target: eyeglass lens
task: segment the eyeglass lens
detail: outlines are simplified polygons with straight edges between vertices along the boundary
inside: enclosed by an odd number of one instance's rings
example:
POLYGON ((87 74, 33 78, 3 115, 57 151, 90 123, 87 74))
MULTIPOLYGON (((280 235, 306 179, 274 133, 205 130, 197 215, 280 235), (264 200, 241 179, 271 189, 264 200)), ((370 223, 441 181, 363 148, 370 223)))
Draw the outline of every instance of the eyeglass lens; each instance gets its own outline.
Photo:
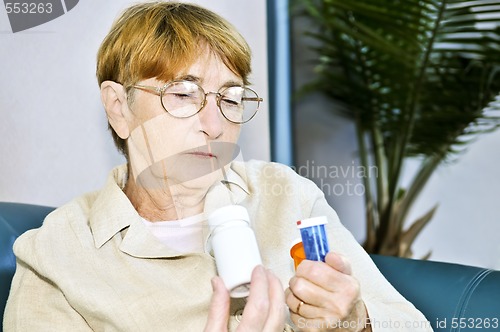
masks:
MULTIPOLYGON (((166 87, 162 95, 162 104, 167 112, 176 117, 188 117, 194 115, 203 107, 205 99, 205 94, 202 88, 195 83, 187 81, 173 82, 166 87)), ((243 123, 250 120, 258 110, 260 102, 257 94, 252 89, 237 86, 233 86, 219 91, 218 98, 218 104, 224 116, 230 121, 238 123, 243 123)))

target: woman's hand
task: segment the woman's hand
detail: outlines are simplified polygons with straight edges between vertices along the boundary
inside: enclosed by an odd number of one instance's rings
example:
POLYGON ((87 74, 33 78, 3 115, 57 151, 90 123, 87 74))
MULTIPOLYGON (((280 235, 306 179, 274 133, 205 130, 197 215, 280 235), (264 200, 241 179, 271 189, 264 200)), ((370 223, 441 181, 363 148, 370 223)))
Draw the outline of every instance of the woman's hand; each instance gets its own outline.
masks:
MULTIPOLYGON (((284 330, 286 308, 283 288, 280 281, 271 271, 267 270, 262 266, 258 266, 253 270, 251 281, 250 293, 239 325, 236 331, 254 332, 280 332, 284 330)), ((207 324, 205 328, 205 332, 220 332, 228 330, 229 311, 230 299, 229 293, 220 277, 216 277, 212 279, 213 293, 210 306, 207 324)))
POLYGON ((371 331, 370 325, 364 327, 368 317, 366 309, 360 295, 359 283, 352 275, 351 266, 346 258, 330 251, 325 258, 326 263, 313 261, 305 260, 297 267, 296 274, 289 282, 289 287, 286 291, 286 302, 289 307, 292 321, 303 331, 371 331))

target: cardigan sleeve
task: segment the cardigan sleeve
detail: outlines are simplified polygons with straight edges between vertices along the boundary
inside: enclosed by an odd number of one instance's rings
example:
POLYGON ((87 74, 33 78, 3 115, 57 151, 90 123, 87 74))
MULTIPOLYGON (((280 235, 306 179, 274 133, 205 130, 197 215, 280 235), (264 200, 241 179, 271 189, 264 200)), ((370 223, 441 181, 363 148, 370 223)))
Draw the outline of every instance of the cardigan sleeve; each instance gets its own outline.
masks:
POLYGON ((314 188, 309 187, 308 199, 315 197, 314 202, 311 206, 310 216, 327 216, 329 222, 327 226, 330 246, 330 250, 335 251, 347 257, 352 265, 353 276, 360 282, 361 295, 367 309, 373 332, 390 331, 432 331, 431 325, 422 313, 418 310, 408 301, 389 283, 378 269, 370 257, 353 236, 341 223, 334 209, 330 207, 321 191, 315 185, 314 188))

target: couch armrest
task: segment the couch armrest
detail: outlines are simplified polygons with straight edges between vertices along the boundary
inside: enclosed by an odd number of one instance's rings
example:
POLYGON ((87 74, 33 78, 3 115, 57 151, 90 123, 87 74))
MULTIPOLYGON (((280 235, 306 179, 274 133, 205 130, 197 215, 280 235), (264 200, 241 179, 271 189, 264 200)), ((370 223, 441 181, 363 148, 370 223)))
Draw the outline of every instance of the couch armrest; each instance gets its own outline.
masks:
POLYGON ((448 263, 408 259, 375 255, 370 255, 380 270, 393 286, 422 312, 430 322, 435 331, 477 331, 481 326, 483 330, 489 331, 500 330, 500 271, 448 263), (492 323, 496 320, 498 328, 487 327, 487 320, 492 323), (467 326, 458 328, 461 322, 467 326))

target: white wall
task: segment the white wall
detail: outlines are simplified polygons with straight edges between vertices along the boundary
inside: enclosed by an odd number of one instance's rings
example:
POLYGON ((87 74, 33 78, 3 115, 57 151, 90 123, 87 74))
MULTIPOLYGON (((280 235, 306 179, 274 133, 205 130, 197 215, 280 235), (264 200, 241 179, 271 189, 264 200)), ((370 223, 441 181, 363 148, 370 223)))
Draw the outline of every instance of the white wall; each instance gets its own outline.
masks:
MULTIPOLYGON (((409 220, 413 221, 439 202, 439 207, 433 218, 417 239, 413 247, 415 258, 419 258, 432 251, 431 260, 454 262, 500 269, 500 242, 498 238, 500 231, 500 179, 499 175, 500 155, 500 130, 490 134, 484 135, 470 145, 467 151, 461 155, 456 163, 440 167, 434 174, 409 215, 409 220)), ((332 166, 346 170, 359 165, 354 127, 353 123, 331 112, 332 104, 322 96, 316 95, 308 97, 295 104, 296 117, 295 139, 298 165, 310 165, 302 169, 303 173, 322 166, 332 166)), ((326 177, 317 175, 312 178, 324 191, 330 203, 337 211, 342 221, 361 243, 365 237, 365 220, 363 196, 348 188, 360 184, 360 180, 350 174, 326 177)), ((311 55, 300 34, 301 22, 296 20, 294 35, 294 52, 295 86, 300 86, 312 78, 311 55)), ((405 170, 405 178, 413 174, 411 164, 405 170)))
MULTIPOLYGON (((119 12, 136 1, 124 0, 103 1, 99 0, 84 0, 68 13, 46 24, 18 33, 12 33, 4 7, 0 6, 0 200, 57 206, 85 192, 98 189, 102 186, 110 169, 125 161, 115 150, 99 98, 99 91, 95 77, 95 59, 98 47, 119 12)), ((191 2, 198 3, 217 12, 233 23, 248 41, 253 51, 253 86, 267 101, 267 66, 266 5, 265 0, 239 2, 236 8, 233 0, 200 0, 191 2)), ((269 159, 268 106, 266 101, 258 116, 245 126, 240 141, 244 158, 269 159)))

